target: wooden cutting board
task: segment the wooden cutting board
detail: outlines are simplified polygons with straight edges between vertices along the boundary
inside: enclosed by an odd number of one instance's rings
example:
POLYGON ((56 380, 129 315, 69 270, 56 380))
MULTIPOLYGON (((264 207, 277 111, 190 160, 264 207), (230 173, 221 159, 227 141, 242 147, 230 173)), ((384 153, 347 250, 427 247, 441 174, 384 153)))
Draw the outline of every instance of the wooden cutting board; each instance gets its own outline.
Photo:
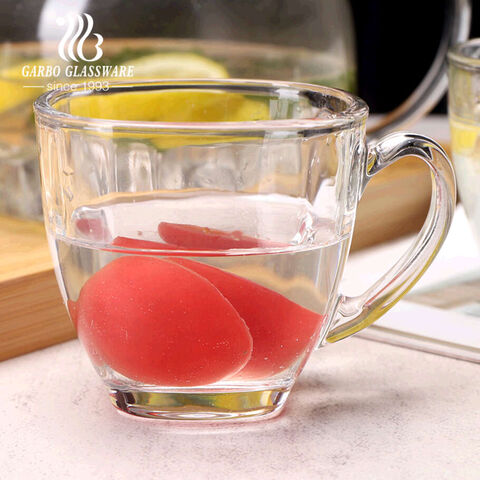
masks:
MULTIPOLYGON (((75 333, 66 312, 57 286, 43 226, 37 222, 30 222, 0 217, 0 322, 0 361, 73 338, 75 333)), ((419 230, 426 216, 430 200, 430 174, 427 167, 418 159, 412 157, 404 159, 375 176, 369 184, 359 205, 352 249, 359 249, 419 230)))
POLYGON ((419 231, 425 220, 429 208, 431 195, 431 175, 428 166, 417 157, 407 157, 378 173, 369 183, 359 203, 352 243, 352 251, 394 239, 413 232, 419 231))
POLYGON ((43 226, 37 222, 28 222, 0 216, 0 361, 12 357, 67 340, 75 337, 75 331, 67 316, 56 281, 43 226))

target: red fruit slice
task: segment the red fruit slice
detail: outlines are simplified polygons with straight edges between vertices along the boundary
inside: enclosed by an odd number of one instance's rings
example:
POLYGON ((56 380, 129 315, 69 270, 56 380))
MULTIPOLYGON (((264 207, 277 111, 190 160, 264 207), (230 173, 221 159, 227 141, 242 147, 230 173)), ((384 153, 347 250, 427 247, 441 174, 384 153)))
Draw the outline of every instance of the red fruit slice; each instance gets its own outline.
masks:
POLYGON ((75 224, 77 232, 82 234, 86 238, 90 240, 103 240, 107 238, 109 234, 108 230, 104 224, 103 220, 96 218, 82 218, 77 220, 75 224))
POLYGON ((314 336, 319 329, 325 317, 304 308, 275 292, 248 280, 201 263, 181 258, 174 258, 168 261, 177 263, 201 275, 212 283, 227 298, 243 319, 249 328, 253 341, 253 350, 251 358, 244 368, 236 377, 253 379, 262 378, 276 374, 291 365, 310 345, 314 336))
POLYGON ((113 261, 94 274, 83 286, 77 303, 76 314, 79 336, 88 349, 91 344, 107 364, 123 375, 141 382, 169 386, 189 386, 210 384, 232 375, 241 369, 249 359, 252 351, 252 340, 247 327, 234 308, 209 281, 177 264, 150 257, 126 256, 113 261))
MULTIPOLYGON (((197 249, 173 245, 165 243, 151 241, 127 237, 118 236, 112 241, 112 245, 122 247, 121 251, 120 249, 109 248, 108 251, 117 252, 125 252, 124 249, 128 249, 136 255, 151 255, 151 253, 146 251, 146 252, 139 251, 139 249, 158 250, 163 250, 161 256, 178 255, 178 251, 184 249, 192 251, 197 249)), ((196 256, 215 256, 219 254, 215 252, 207 252, 199 250, 196 256)))
POLYGON ((171 250, 178 250, 178 247, 174 246, 164 243, 145 240, 121 236, 117 236, 112 242, 112 245, 126 248, 137 249, 148 249, 171 250))
POLYGON ((161 238, 169 244, 188 249, 211 250, 243 249, 265 247, 283 247, 287 245, 260 239, 245 235, 240 231, 227 232, 223 231, 195 225, 161 222, 158 226, 158 231, 161 238))
MULTIPOLYGON (((118 236, 113 240, 112 245, 122 247, 124 248, 121 250, 115 249, 108 249, 109 251, 118 252, 125 252, 123 249, 130 249, 135 255, 151 255, 151 253, 139 251, 138 249, 160 250, 164 251, 160 255, 165 256, 178 255, 178 250, 186 249, 191 251, 196 249, 177 246, 165 243, 142 240, 134 238, 118 236)), ((199 250, 195 255, 205 257, 219 255, 213 251, 212 253, 199 250)))

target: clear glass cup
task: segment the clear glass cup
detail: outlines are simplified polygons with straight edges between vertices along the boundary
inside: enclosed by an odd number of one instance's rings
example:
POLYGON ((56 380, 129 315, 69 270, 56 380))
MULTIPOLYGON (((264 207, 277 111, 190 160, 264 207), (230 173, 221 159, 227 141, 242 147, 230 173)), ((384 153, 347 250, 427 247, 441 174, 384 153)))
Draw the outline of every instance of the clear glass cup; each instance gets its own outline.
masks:
POLYGON ((479 189, 480 181, 480 39, 473 39, 456 46, 449 52, 449 80, 448 111, 450 124, 452 156, 456 172, 460 196, 477 241, 480 246, 480 193, 479 189))
POLYGON ((72 320, 96 370, 108 388, 113 404, 125 413, 152 418, 194 420, 261 418, 279 413, 311 352, 317 347, 343 339, 374 322, 410 289, 433 260, 449 229, 455 202, 455 183, 451 165, 441 147, 427 137, 411 134, 392 134, 367 147, 364 130, 369 109, 361 99, 337 89, 296 83, 241 80, 187 80, 115 84, 106 92, 76 87, 68 91, 57 90, 42 95, 35 104, 46 228, 60 288, 72 320), (418 155, 433 171, 432 205, 426 222, 410 250, 363 295, 348 298, 337 291, 350 246, 358 201, 371 176, 405 155, 418 155))

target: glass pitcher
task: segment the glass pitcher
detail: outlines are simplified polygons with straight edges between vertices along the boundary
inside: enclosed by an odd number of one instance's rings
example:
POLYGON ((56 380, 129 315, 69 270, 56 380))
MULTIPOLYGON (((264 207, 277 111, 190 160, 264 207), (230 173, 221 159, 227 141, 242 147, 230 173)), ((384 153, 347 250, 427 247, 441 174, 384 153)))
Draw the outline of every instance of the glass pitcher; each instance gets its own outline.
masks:
MULTIPOLYGON (((349 3, 345 0, 299 0, 295 1, 265 0, 230 2, 223 0, 164 0, 160 2, 106 0, 99 2, 84 0, 22 0, 1 2, 0 13, 6 21, 0 32, 0 188, 0 212, 39 219, 41 215, 40 187, 33 128, 32 101, 43 92, 61 85, 84 82, 87 87, 104 88, 106 82, 140 79, 185 78, 243 78, 294 81, 337 87, 349 91, 355 91, 356 75, 353 21, 349 3)), ((448 46, 467 37, 469 22, 469 0, 451 0, 451 12, 446 17, 446 26, 435 61, 423 82, 408 100, 382 122, 370 130, 370 134, 379 137, 423 114, 436 103, 445 90, 444 59, 448 46)))

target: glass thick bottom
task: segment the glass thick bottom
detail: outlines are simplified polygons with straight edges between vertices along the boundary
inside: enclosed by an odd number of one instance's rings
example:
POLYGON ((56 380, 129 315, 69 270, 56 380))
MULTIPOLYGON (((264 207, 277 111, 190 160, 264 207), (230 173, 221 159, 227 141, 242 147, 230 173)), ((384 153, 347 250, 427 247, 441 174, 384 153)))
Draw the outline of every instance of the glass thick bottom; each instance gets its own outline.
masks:
POLYGON ((193 421, 205 421, 261 419, 270 418, 280 413, 291 390, 282 387, 275 389, 237 392, 194 393, 172 392, 151 392, 131 390, 127 391, 114 389, 110 389, 110 395, 112 404, 121 411, 136 416, 155 419, 193 421))

